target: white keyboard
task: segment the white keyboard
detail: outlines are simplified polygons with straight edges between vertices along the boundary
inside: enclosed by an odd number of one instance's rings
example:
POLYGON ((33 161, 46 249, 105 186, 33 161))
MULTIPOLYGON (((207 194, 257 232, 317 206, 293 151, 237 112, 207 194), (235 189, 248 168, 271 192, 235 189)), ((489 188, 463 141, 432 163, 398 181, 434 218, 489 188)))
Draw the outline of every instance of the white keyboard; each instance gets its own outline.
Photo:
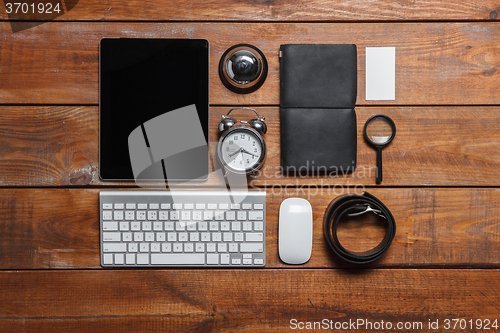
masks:
POLYGON ((124 190, 122 191, 100 191, 100 200, 101 266, 106 267, 265 267, 266 213, 266 191, 218 191, 178 190, 172 191, 124 190))

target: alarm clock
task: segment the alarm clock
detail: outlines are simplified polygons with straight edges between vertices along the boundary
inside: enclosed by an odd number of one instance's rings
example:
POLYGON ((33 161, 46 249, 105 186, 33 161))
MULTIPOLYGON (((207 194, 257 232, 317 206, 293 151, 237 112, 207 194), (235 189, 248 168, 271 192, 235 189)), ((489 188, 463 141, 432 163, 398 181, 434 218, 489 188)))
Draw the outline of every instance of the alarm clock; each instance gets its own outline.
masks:
POLYGON ((265 123, 265 118, 260 116, 255 109, 242 107, 231 108, 226 115, 222 115, 222 119, 218 126, 220 137, 217 147, 217 157, 224 169, 228 172, 239 174, 255 175, 255 172, 261 168, 265 159, 266 153, 266 145, 263 136, 267 131, 267 126, 265 123), (249 121, 239 121, 240 125, 237 125, 238 121, 228 115, 236 109, 252 110, 258 117, 249 121))

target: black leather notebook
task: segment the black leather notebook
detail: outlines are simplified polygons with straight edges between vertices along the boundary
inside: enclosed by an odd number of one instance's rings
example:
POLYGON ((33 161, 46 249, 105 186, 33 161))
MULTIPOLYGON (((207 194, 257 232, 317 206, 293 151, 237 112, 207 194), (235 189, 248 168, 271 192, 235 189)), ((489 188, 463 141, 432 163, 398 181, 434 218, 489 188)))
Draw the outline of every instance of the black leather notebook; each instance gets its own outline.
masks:
POLYGON ((327 172, 331 174, 337 171, 339 175, 354 171, 356 164, 357 141, 355 105, 357 92, 357 53, 355 45, 316 44, 294 44, 292 45, 282 45, 280 49, 280 109, 281 143, 281 165, 284 173, 327 172))

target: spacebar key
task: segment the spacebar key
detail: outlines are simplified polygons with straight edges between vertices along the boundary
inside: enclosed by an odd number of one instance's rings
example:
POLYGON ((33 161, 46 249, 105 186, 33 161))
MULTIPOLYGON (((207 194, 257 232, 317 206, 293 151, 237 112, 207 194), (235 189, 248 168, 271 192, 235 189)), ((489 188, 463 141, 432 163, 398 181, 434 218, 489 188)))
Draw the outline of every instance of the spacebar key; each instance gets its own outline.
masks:
POLYGON ((201 265, 205 263, 205 255, 202 253, 198 254, 151 254, 151 264, 154 265, 195 265, 199 264, 201 265))

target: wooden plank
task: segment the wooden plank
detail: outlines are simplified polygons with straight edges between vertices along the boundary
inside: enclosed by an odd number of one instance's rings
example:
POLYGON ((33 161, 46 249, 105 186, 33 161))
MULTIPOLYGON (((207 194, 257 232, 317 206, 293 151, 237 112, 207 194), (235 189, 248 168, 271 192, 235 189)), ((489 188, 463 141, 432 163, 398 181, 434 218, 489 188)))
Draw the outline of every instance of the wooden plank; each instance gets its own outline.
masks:
MULTIPOLYGON (((375 185, 376 151, 364 142, 362 134, 364 124, 369 117, 376 114, 388 114, 397 124, 397 137, 383 152, 384 179, 382 185, 391 186, 500 186, 499 174, 500 168, 500 134, 496 125, 500 122, 500 107, 360 107, 356 109, 358 141, 357 170, 353 173, 344 175, 341 169, 338 174, 293 177, 281 175, 280 163, 279 110, 275 107, 261 107, 257 110, 266 117, 269 128, 266 138, 268 150, 266 161, 257 178, 249 178, 250 186, 296 186, 375 185)), ((0 138, 2 153, 0 164, 0 186, 79 186, 84 185, 133 186, 134 183, 100 182, 98 172, 98 107, 1 106, 2 122, 0 126, 0 138)), ((218 140, 217 127, 221 115, 227 113, 230 107, 210 109, 210 140, 212 149, 218 140)), ((221 185, 222 181, 213 174, 203 186, 221 185)), ((235 110, 234 115, 239 120, 250 119, 250 114, 235 110)))
MULTIPOLYGON (((500 244, 498 236, 500 228, 500 189, 419 189, 401 188, 397 189, 367 189, 374 195, 384 202, 393 213, 397 226, 397 232, 393 243, 383 258, 371 267, 495 267, 499 267, 500 261, 498 254, 500 244)), ((0 269, 50 269, 73 268, 100 268, 99 243, 98 190, 70 189, 1 189, 0 194, 0 211, 3 217, 0 222, 0 269)), ((285 189, 271 188, 267 190, 267 213, 266 268, 292 268, 280 261, 278 253, 278 218, 279 206, 286 197, 302 197, 308 199, 313 207, 313 250, 311 260, 303 266, 308 268, 345 267, 345 263, 339 261, 326 246, 322 229, 324 212, 331 200, 342 194, 361 194, 361 188, 344 188, 334 189, 285 189)), ((354 228, 344 230, 341 240, 346 247, 352 250, 376 245, 382 238, 380 228, 372 224, 365 226, 356 224, 354 228)))
MULTIPOLYGON (((354 21, 435 20, 455 21, 460 20, 492 20, 496 19, 500 10, 500 5, 497 0, 469 1, 452 0, 408 2, 389 2, 381 0, 334 2, 323 0, 313 0, 306 2, 296 0, 290 1, 262 1, 244 2, 233 0, 210 0, 198 3, 186 0, 147 2, 137 0, 127 1, 126 5, 117 0, 99 1, 70 1, 66 0, 66 9, 70 3, 78 3, 75 7, 56 19, 64 21, 86 20, 115 21, 267 21, 354 21)), ((44 15, 35 14, 30 16, 25 15, 21 17, 10 16, 10 19, 39 20, 51 19, 44 15)), ((6 19, 7 15, 2 11, 0 18, 6 19)))
POLYGON ((396 104, 401 105, 441 105, 500 104, 499 52, 500 26, 495 23, 386 23, 358 24, 314 23, 310 24, 288 23, 243 23, 239 24, 217 23, 147 23, 140 24, 126 23, 70 23, 54 22, 44 24, 13 34, 8 22, 1 24, 2 42, 0 53, 1 84, 0 103, 47 104, 98 104, 98 44, 101 37, 122 37, 207 38, 211 44, 210 77, 210 100, 212 105, 279 105, 279 67, 278 52, 280 44, 295 43, 355 43, 358 47, 358 105, 396 104), (253 44, 261 49, 267 57, 269 65, 269 75, 263 86, 253 94, 239 95, 231 92, 224 87, 218 78, 217 67, 221 55, 230 46, 243 42, 253 44), (396 46, 396 101, 365 101, 365 48, 374 46, 396 46))
POLYGON ((472 325, 471 331, 477 331, 476 319, 491 319, 490 325, 497 319, 500 309, 497 296, 500 291, 500 272, 496 270, 324 270, 238 270, 232 271, 202 270, 66 271, 62 272, 46 271, 0 272, 0 281, 3 291, 0 297, 0 325, 8 332, 49 332, 60 331, 71 332, 106 331, 135 332, 139 331, 184 332, 233 331, 252 332, 286 332, 310 322, 332 322, 328 329, 334 332, 336 323, 351 322, 358 323, 357 329, 369 332, 386 331, 389 324, 396 330, 398 323, 410 323, 405 332, 430 331, 429 322, 437 322, 439 330, 444 332, 447 318, 453 327, 452 319, 464 319, 466 325, 472 325))

